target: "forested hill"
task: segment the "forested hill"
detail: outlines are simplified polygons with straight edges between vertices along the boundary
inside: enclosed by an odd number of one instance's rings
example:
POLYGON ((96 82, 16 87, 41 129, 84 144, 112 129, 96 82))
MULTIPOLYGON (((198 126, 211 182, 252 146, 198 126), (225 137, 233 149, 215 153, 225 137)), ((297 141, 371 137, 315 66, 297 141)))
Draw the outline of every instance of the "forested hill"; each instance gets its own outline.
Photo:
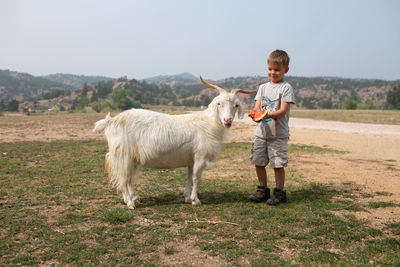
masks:
MULTIPOLYGON (((158 76, 140 81, 135 79, 129 80, 125 77, 113 80, 107 77, 97 76, 85 76, 65 74, 59 74, 37 77, 25 73, 21 73, 5 70, 0 70, 0 100, 4 105, 13 99, 18 99, 19 103, 46 100, 51 105, 58 102, 67 109, 72 107, 98 105, 104 102, 113 108, 119 105, 113 102, 126 102, 124 107, 137 106, 144 104, 156 104, 194 106, 207 105, 216 94, 213 90, 207 89, 200 82, 199 78, 189 73, 184 73, 177 75, 158 76), (77 85, 84 83, 79 89, 74 89, 77 85)), ((296 106, 304 108, 341 108, 344 102, 349 101, 361 108, 385 108, 387 95, 395 86, 400 86, 400 80, 392 81, 361 79, 346 79, 334 77, 301 77, 287 76, 286 80, 295 88, 296 106)), ((228 90, 235 88, 250 90, 255 90, 261 84, 267 81, 267 77, 254 76, 250 77, 232 77, 215 81, 204 78, 208 81, 228 90)), ((241 97, 249 107, 253 102, 253 97, 241 97)))
POLYGON ((34 76, 29 74, 6 70, 0 70, 0 100, 18 99, 19 100, 25 99, 29 99, 41 96, 51 91, 58 90, 73 90, 74 88, 70 86, 57 82, 48 80, 43 78, 34 76))
POLYGON ((94 83, 96 83, 100 81, 105 81, 112 80, 113 78, 102 76, 86 76, 82 75, 66 74, 59 73, 57 74, 52 74, 44 76, 41 76, 41 78, 60 83, 71 87, 75 89, 78 89, 83 87, 85 83, 89 84, 94 83))
POLYGON ((100 76, 88 76, 68 74, 53 74, 45 76, 34 76, 30 74, 6 70, 0 70, 0 100, 6 100, 13 99, 22 100, 35 99, 45 97, 52 95, 60 94, 61 91, 72 91, 83 87, 84 83, 94 83, 105 80, 111 80, 112 78, 100 76))

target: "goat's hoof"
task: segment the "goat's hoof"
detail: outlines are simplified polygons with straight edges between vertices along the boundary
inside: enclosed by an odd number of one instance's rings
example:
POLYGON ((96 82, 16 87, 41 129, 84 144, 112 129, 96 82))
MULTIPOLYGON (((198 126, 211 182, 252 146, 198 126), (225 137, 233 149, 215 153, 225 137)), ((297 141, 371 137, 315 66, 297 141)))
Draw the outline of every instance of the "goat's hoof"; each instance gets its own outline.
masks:
POLYGON ((192 202, 190 198, 191 197, 185 197, 185 203, 191 203, 192 202))
POLYGON ((200 206, 201 204, 200 200, 197 199, 197 200, 192 201, 192 205, 195 206, 200 206))
POLYGON ((132 209, 131 210, 135 209, 135 203, 133 201, 129 201, 127 204, 128 209, 132 209))

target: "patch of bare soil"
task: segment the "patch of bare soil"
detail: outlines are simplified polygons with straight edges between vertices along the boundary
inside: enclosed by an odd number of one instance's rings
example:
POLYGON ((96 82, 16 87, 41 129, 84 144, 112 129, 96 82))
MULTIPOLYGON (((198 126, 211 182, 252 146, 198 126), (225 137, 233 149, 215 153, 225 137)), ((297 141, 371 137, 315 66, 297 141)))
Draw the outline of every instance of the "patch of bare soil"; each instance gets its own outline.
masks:
POLYGON ((95 122, 105 117, 105 114, 90 113, 86 114, 55 114, 51 113, 28 115, 13 113, 6 113, 0 117, 0 142, 40 141, 70 140, 99 139, 103 138, 103 135, 93 133, 92 130, 95 122))
POLYGON ((160 257, 162 265, 175 266, 203 266, 207 267, 218 266, 222 266, 226 265, 226 261, 218 256, 211 256, 204 252, 202 252, 200 248, 196 243, 199 240, 193 239, 188 239, 184 241, 176 243, 176 242, 170 244, 170 247, 176 252, 172 253, 167 253, 165 250, 161 249, 160 253, 160 257))

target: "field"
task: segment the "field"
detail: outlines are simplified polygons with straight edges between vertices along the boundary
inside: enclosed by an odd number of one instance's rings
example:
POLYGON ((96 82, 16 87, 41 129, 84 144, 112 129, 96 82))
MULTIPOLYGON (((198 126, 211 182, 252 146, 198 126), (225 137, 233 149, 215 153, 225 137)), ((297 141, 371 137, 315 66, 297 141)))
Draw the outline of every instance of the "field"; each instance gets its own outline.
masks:
POLYGON ((308 109, 292 109, 291 114, 293 117, 304 118, 339 121, 350 122, 372 123, 381 124, 400 124, 400 112, 393 110, 330 110, 316 109, 312 110, 308 109))
MULTIPOLYGON (((247 202, 257 184, 253 168, 248 163, 253 127, 245 124, 236 123, 227 139, 220 157, 204 173, 198 194, 204 205, 196 207, 183 203, 186 169, 166 170, 143 169, 137 185, 141 199, 134 211, 126 209, 119 192, 111 187, 104 169, 104 155, 108 147, 103 137, 90 132, 93 123, 105 114, 60 114, 33 116, 0 116, 0 265, 88 265, 207 266, 338 265, 372 266, 400 264, 400 206, 399 202, 400 192, 399 136, 379 136, 293 128, 289 154, 290 164, 286 174, 289 203, 275 207, 247 202)), ((270 187, 273 179, 269 177, 270 187)))

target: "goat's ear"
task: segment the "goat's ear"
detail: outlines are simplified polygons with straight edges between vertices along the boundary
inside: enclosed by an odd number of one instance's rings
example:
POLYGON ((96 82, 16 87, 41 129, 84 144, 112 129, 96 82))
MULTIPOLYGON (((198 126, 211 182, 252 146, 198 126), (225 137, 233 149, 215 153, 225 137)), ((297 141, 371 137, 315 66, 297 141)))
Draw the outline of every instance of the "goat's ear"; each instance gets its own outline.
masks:
POLYGON ((238 112, 238 117, 239 119, 243 119, 244 115, 244 109, 242 103, 239 103, 238 112))
POLYGON ((208 106, 209 109, 213 112, 215 112, 217 110, 217 106, 214 102, 213 100, 208 106))

